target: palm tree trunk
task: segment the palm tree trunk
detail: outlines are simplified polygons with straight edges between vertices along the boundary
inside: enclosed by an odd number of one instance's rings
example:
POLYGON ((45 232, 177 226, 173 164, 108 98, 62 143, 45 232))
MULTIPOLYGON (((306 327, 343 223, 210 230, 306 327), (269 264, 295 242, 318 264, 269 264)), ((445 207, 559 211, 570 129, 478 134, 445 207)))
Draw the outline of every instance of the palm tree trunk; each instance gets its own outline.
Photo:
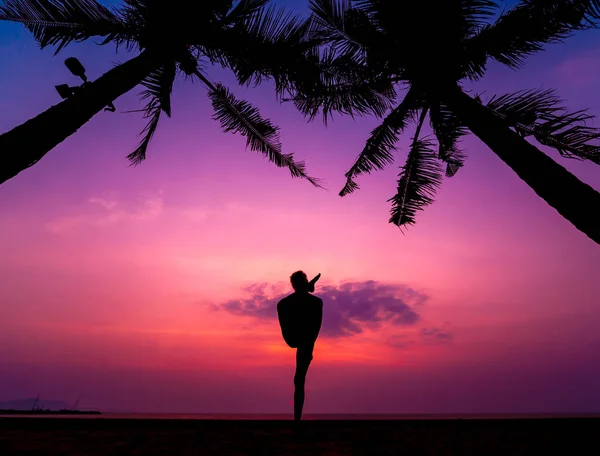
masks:
POLYGON ((120 96, 131 90, 145 78, 156 65, 156 60, 147 52, 142 52, 140 55, 112 69, 95 81, 88 84, 76 94, 6 133, 0 136, 0 184, 13 177, 23 170, 35 164, 48 152, 75 132, 95 115, 120 96))
POLYGON ((582 232, 600 245, 600 218, 597 213, 600 206, 600 193, 590 186, 580 180, 544 153, 512 131, 505 123, 490 110, 463 92, 460 87, 456 86, 443 93, 443 97, 448 105, 462 120, 471 131, 477 136, 511 168, 524 181, 543 199, 582 232))

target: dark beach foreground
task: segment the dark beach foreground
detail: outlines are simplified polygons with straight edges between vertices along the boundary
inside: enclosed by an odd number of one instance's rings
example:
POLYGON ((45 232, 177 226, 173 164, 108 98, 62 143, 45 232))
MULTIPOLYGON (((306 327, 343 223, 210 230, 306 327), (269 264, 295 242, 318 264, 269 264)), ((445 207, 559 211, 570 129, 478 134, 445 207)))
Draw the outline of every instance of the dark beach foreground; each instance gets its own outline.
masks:
POLYGON ((471 455, 475 456, 553 454, 569 455, 600 454, 600 419, 594 418, 489 420, 307 421, 296 423, 289 421, 273 421, 154 419, 0 418, 0 455, 223 455, 417 455, 471 455))

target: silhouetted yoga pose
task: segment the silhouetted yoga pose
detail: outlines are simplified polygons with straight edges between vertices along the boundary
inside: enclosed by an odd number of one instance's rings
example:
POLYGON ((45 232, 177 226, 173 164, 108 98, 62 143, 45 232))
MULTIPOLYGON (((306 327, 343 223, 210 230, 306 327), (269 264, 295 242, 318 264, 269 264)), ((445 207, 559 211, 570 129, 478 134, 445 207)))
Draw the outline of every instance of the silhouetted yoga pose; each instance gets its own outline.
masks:
POLYGON ((305 273, 300 270, 292 274, 290 278, 294 293, 282 299, 277 305, 277 311, 283 337, 288 346, 296 349, 296 369, 294 379, 294 420, 299 421, 301 417, 305 396, 305 382, 308 369, 313 357, 313 349, 321 327, 323 311, 323 300, 309 293, 314 292, 314 287, 321 274, 319 274, 309 282, 305 273))

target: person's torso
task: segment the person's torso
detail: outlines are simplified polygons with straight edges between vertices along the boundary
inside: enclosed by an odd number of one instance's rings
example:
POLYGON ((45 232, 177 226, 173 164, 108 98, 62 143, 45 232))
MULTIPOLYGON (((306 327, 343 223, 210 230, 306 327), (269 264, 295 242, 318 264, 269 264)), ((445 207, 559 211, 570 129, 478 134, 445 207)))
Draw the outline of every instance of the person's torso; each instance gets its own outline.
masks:
POLYGON ((315 315, 319 309, 320 299, 308 293, 304 294, 298 294, 294 293, 283 299, 285 308, 295 315, 308 318, 315 315))
POLYGON ((310 294, 299 294, 295 293, 288 296, 281 301, 279 306, 281 311, 284 315, 289 328, 286 328, 300 336, 304 333, 312 333, 319 324, 320 320, 321 306, 320 307, 321 300, 310 294))

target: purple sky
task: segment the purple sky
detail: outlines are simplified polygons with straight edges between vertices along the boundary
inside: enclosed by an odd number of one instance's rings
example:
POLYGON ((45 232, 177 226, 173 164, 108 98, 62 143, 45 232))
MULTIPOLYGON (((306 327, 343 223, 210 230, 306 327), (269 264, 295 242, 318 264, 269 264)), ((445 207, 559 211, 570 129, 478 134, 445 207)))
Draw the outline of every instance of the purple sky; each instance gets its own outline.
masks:
MULTIPOLYGON (((136 147, 144 122, 140 115, 122 113, 139 107, 136 90, 116 100, 117 113, 102 113, 34 166, 0 187, 0 401, 34 396, 71 402, 81 395, 80 407, 147 412, 290 412, 294 355, 282 340, 275 318, 276 299, 290 291, 286 279, 297 269, 324 274, 315 293, 325 300, 325 321, 307 381, 306 413, 600 412, 600 280, 600 247, 564 220, 473 136, 463 142, 470 159, 454 178, 445 180, 436 200, 405 235, 387 222, 398 166, 403 164, 412 130, 399 142, 398 165, 359 179, 361 191, 342 199, 338 195, 348 170, 378 120, 337 118, 326 128, 319 121, 309 124, 289 105, 278 105, 269 84, 256 89, 239 88, 228 73, 214 68, 211 77, 230 85, 238 97, 251 101, 280 126, 284 149, 307 161, 309 173, 325 179, 328 191, 316 189, 244 148, 244 138, 221 132, 203 87, 178 79, 173 96, 173 118, 162 120, 143 165, 130 168, 125 157, 136 147)), ((79 57, 93 80, 129 55, 91 43, 71 45, 56 58, 51 50, 40 51, 27 31, 15 24, 0 24, 0 133, 8 130, 60 101, 53 86, 77 81, 62 64, 67 56, 79 57)), ((489 73, 475 88, 485 96, 526 88, 556 88, 572 109, 587 108, 600 115, 600 32, 584 33, 535 57, 519 73, 491 64, 489 73)), ((600 166, 565 159, 549 154, 586 182, 600 190, 600 166)), ((285 4, 300 11, 306 2, 289 1, 285 4)))

